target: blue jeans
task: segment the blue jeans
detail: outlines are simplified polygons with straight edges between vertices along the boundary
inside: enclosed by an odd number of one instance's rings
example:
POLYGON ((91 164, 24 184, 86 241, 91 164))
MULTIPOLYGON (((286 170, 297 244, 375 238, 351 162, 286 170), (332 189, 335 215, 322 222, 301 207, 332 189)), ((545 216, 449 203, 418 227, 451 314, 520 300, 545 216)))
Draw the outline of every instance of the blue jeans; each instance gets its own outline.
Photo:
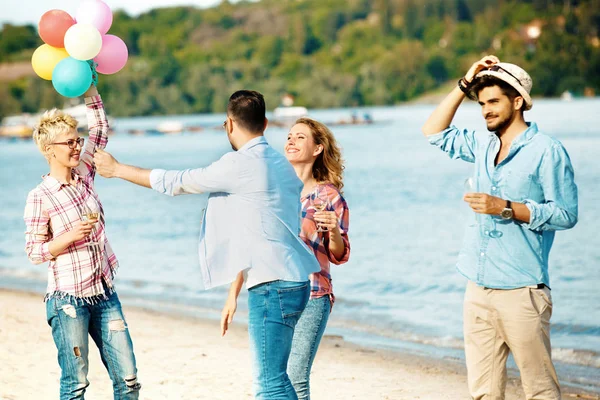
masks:
POLYGON ((258 285, 249 289, 248 296, 249 322, 248 326, 250 342, 250 348, 253 361, 253 378, 255 398, 262 400, 297 400, 297 396, 286 371, 296 324, 309 299, 310 293, 309 282, 295 282, 278 280, 258 285))
POLYGON ((299 400, 310 400, 310 374, 312 365, 314 360, 322 337, 324 333, 331 310, 331 303, 328 296, 317 298, 309 300, 309 301, 298 322, 295 329, 292 345, 292 349, 288 364, 287 371, 293 386, 296 391, 299 400))
POLYGON ((58 352, 58 361, 62 371, 60 382, 60 400, 83 399, 86 389, 89 385, 87 378, 88 370, 89 335, 93 339, 99 349, 102 361, 106 368, 113 383, 114 399, 138 399, 141 385, 137 381, 137 372, 133 346, 117 294, 114 292, 109 295, 107 300, 101 300, 94 304, 90 304, 70 296, 49 298, 46 304, 47 320, 52 329, 52 333, 58 352))

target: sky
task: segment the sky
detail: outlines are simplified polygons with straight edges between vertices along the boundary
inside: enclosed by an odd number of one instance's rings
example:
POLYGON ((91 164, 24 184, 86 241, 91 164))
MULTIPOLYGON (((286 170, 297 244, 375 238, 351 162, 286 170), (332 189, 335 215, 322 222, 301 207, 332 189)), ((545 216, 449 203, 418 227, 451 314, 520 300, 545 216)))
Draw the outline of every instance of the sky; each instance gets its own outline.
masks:
MULTIPOLYGON (((2 0, 0 7, 0 24, 9 23, 16 25, 29 24, 37 25, 41 16, 47 11, 54 9, 64 10, 73 16, 82 0, 2 0)), ((174 6, 184 6, 209 7, 220 3, 220 0, 111 0, 104 0, 112 10, 123 9, 130 15, 134 16, 154 8, 174 6)))

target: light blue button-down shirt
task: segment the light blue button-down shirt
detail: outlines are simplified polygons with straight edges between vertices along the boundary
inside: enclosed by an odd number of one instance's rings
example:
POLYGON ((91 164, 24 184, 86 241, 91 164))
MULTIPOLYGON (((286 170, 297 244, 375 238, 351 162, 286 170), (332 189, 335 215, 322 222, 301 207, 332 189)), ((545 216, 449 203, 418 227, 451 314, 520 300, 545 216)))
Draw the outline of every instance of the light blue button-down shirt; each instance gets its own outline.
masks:
POLYGON ((200 232, 199 255, 203 284, 206 289, 232 282, 240 271, 244 270, 247 275, 246 284, 248 288, 261 283, 277 280, 295 281, 300 282, 308 280, 310 274, 320 270, 319 264, 311 251, 299 237, 301 208, 300 197, 303 184, 286 158, 269 146, 265 138, 261 136, 251 140, 237 151, 228 153, 208 167, 178 171, 152 170, 150 177, 152 188, 161 193, 173 196, 184 194, 210 193, 200 232))
POLYGON ((556 230, 572 228, 577 223, 578 207, 578 198, 573 169, 567 152, 559 141, 539 132, 536 123, 530 123, 528 128, 512 142, 508 156, 496 166, 495 159, 501 144, 495 133, 478 133, 467 130, 460 130, 453 126, 439 133, 428 137, 429 141, 447 153, 452 158, 474 163, 475 191, 499 197, 503 199, 526 204, 531 214, 529 224, 513 220, 505 220, 500 217, 481 214, 476 215, 477 224, 469 224, 457 265, 459 272, 472 281, 482 286, 499 289, 510 289, 543 283, 550 286, 548 270, 548 258, 556 230))

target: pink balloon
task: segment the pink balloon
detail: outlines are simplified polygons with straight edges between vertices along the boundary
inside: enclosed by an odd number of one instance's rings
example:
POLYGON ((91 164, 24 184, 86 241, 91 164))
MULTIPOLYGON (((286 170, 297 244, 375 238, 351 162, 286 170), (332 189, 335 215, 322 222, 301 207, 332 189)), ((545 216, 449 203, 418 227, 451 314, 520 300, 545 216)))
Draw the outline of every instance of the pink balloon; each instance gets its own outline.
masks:
POLYGON ((98 64, 96 68, 97 72, 104 74, 113 74, 121 70, 125 65, 128 58, 128 50, 126 44, 118 37, 110 34, 102 36, 102 47, 98 55, 93 60, 98 64))
POLYGON ((101 0, 83 0, 78 7, 75 17, 76 23, 89 23, 96 27, 100 33, 102 35, 106 34, 110 28, 113 18, 112 12, 109 6, 101 0))

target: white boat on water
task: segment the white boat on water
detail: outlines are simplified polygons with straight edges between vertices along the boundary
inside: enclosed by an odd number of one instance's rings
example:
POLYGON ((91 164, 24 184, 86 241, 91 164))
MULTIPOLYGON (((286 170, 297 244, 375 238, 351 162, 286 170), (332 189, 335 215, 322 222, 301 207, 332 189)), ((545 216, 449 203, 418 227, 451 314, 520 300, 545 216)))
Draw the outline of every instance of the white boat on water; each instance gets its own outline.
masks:
POLYGON ((569 91, 567 90, 563 92, 560 97, 562 101, 572 101, 573 99, 573 94, 569 91))
MULTIPOLYGON (((0 125, 0 137, 13 137, 22 138, 31 137, 34 128, 43 113, 33 114, 26 114, 14 115, 5 117, 0 125)), ((74 117, 78 122, 78 130, 86 132, 88 128, 86 110, 86 105, 84 103, 68 107, 62 109, 62 111, 74 117)), ((111 125, 111 119, 109 116, 109 125, 111 125)))
POLYGON ((29 114, 18 115, 8 116, 3 119, 0 125, 0 137, 24 138, 31 137, 33 131, 33 127, 37 120, 37 116, 29 114))
POLYGON ((87 109, 85 103, 61 109, 63 112, 70 115, 75 118, 78 122, 78 129, 87 129, 88 126, 87 121, 86 111, 87 109))
POLYGON ((308 111, 307 108, 298 106, 293 106, 285 107, 287 106, 282 106, 274 109, 273 115, 275 120, 279 122, 292 121, 297 119, 308 115, 308 111))
POLYGON ((165 134, 169 134, 180 133, 184 130, 184 126, 182 122, 174 120, 169 120, 158 124, 156 128, 157 131, 165 134))
POLYGON ((283 94, 281 101, 281 105, 274 109, 273 113, 273 117, 271 122, 275 125, 285 126, 293 124, 293 122, 299 118, 304 117, 308 115, 308 111, 306 107, 298 106, 294 106, 294 97, 289 94, 283 94))

